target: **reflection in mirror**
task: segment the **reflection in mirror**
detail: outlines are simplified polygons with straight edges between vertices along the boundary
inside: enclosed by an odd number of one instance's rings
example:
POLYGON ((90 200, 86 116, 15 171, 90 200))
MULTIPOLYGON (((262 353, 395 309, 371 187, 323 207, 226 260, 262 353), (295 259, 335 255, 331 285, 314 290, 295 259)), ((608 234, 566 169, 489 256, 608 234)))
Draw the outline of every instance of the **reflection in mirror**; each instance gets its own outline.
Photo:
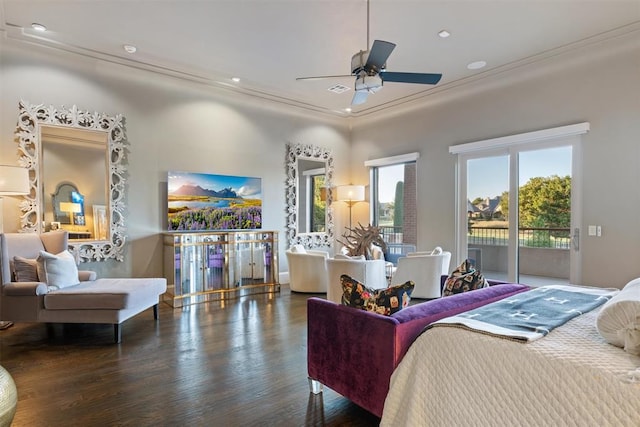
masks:
MULTIPOLYGON (((72 195, 79 195, 77 188, 73 183, 59 183, 56 188, 55 193, 52 194, 51 201, 52 205, 47 204, 47 198, 44 199, 45 203, 44 220, 46 225, 51 219, 48 214, 52 212, 53 214, 53 222, 57 222, 61 224, 68 224, 77 223, 78 221, 77 215, 84 209, 79 203, 74 203, 72 199, 72 195), (73 212, 73 216, 69 214, 73 212)), ((77 200, 80 197, 76 196, 77 200)), ((45 194, 47 193, 45 189, 45 194)))
POLYGON ((325 175, 326 173, 325 162, 319 162, 300 158, 298 161, 298 193, 300 201, 298 209, 298 233, 326 232, 326 192, 325 175))
POLYGON ((26 232, 47 232, 53 229, 62 228, 69 231, 71 250, 75 252, 81 261, 99 261, 112 258, 122 262, 125 241, 123 212, 126 168, 124 164, 126 138, 124 131, 124 120, 121 115, 109 116, 103 113, 81 111, 76 107, 56 109, 52 106, 33 105, 20 101, 18 124, 16 132, 20 155, 19 163, 30 170, 31 192, 20 205, 23 212, 21 219, 22 230, 26 232))
POLYGON ((287 206, 287 235, 290 245, 301 244, 309 248, 321 246, 331 246, 333 237, 333 219, 331 205, 332 196, 331 187, 333 172, 333 157, 330 151, 312 145, 294 144, 287 144, 287 186, 286 190, 287 206))
POLYGON ((84 239, 99 240, 109 240, 94 235, 93 231, 95 222, 91 208, 93 204, 104 205, 108 197, 107 176, 107 154, 108 142, 106 133, 80 129, 72 129, 64 127, 42 125, 40 128, 42 153, 41 158, 41 181, 44 205, 41 213, 45 231, 49 231, 51 222, 58 222, 62 229, 68 230, 70 240, 84 239), (76 187, 75 182, 82 183, 81 191, 76 187))

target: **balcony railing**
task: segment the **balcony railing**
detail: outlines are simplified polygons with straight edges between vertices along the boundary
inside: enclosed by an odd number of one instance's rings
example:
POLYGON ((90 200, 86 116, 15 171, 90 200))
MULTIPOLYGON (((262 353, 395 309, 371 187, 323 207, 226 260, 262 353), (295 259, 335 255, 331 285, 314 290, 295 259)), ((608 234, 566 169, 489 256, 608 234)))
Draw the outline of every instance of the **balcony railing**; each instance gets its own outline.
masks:
MULTIPOLYGON (((524 247, 552 248, 561 249, 570 249, 570 228, 549 228, 527 227, 521 227, 519 230, 519 246, 524 247)), ((469 227, 467 236, 468 244, 484 245, 507 246, 509 239, 509 229, 502 227, 469 227)))
MULTIPOLYGON (((553 248, 560 249, 570 249, 570 228, 521 227, 519 230, 519 245, 525 247, 553 248)), ((468 244, 485 245, 507 246, 509 237, 509 229, 505 227, 469 227, 468 232, 468 244)), ((380 228, 384 241, 388 243, 403 243, 403 238, 402 227, 382 226, 380 228)))
POLYGON ((396 226, 379 226, 380 230, 383 240, 387 243, 403 243, 403 226, 394 227, 396 226))

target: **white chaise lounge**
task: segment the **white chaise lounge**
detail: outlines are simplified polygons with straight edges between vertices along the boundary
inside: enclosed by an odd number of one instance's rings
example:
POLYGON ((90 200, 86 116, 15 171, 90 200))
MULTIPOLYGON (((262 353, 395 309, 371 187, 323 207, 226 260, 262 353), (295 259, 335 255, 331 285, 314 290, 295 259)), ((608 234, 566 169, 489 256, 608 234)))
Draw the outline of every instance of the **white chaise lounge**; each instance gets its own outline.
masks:
POLYGON ((0 317, 1 321, 63 323, 101 323, 114 325, 114 335, 116 343, 121 343, 121 324, 131 317, 153 306, 154 319, 158 318, 158 304, 161 296, 166 290, 166 278, 96 278, 95 272, 77 270, 73 261, 71 270, 77 278, 69 283, 59 279, 69 272, 59 271, 70 266, 67 260, 61 259, 67 256, 68 234, 65 230, 41 234, 29 233, 10 233, 0 234, 0 248, 2 288, 0 295, 0 317), (41 251, 51 254, 65 254, 50 262, 46 260, 35 261, 42 255, 41 251))

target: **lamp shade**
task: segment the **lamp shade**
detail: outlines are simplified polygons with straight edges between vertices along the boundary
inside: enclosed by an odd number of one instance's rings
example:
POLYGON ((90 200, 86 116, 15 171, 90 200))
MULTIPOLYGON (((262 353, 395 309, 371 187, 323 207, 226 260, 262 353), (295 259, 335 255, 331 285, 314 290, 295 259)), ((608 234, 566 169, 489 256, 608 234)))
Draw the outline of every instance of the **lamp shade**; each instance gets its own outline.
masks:
POLYGON ((0 165, 0 196, 7 196, 24 195, 30 192, 28 169, 18 166, 0 165))
POLYGON ((337 201, 354 202, 365 201, 365 187, 362 185, 343 185, 337 187, 337 201))
POLYGON ((67 202, 60 202, 60 211, 64 212, 75 213, 80 213, 81 211, 81 206, 79 203, 67 202))

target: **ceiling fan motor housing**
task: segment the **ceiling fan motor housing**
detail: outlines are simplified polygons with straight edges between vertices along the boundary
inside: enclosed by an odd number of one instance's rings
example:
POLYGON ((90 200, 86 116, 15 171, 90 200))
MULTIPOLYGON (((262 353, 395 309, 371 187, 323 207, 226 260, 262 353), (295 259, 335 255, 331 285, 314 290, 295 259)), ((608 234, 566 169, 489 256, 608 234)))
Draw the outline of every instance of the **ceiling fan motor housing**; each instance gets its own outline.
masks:
POLYGON ((370 51, 360 51, 353 55, 351 62, 351 70, 352 74, 357 75, 364 71, 371 76, 376 75, 380 71, 385 69, 386 63, 379 69, 372 68, 367 70, 365 66, 367 63, 369 57, 370 51))

